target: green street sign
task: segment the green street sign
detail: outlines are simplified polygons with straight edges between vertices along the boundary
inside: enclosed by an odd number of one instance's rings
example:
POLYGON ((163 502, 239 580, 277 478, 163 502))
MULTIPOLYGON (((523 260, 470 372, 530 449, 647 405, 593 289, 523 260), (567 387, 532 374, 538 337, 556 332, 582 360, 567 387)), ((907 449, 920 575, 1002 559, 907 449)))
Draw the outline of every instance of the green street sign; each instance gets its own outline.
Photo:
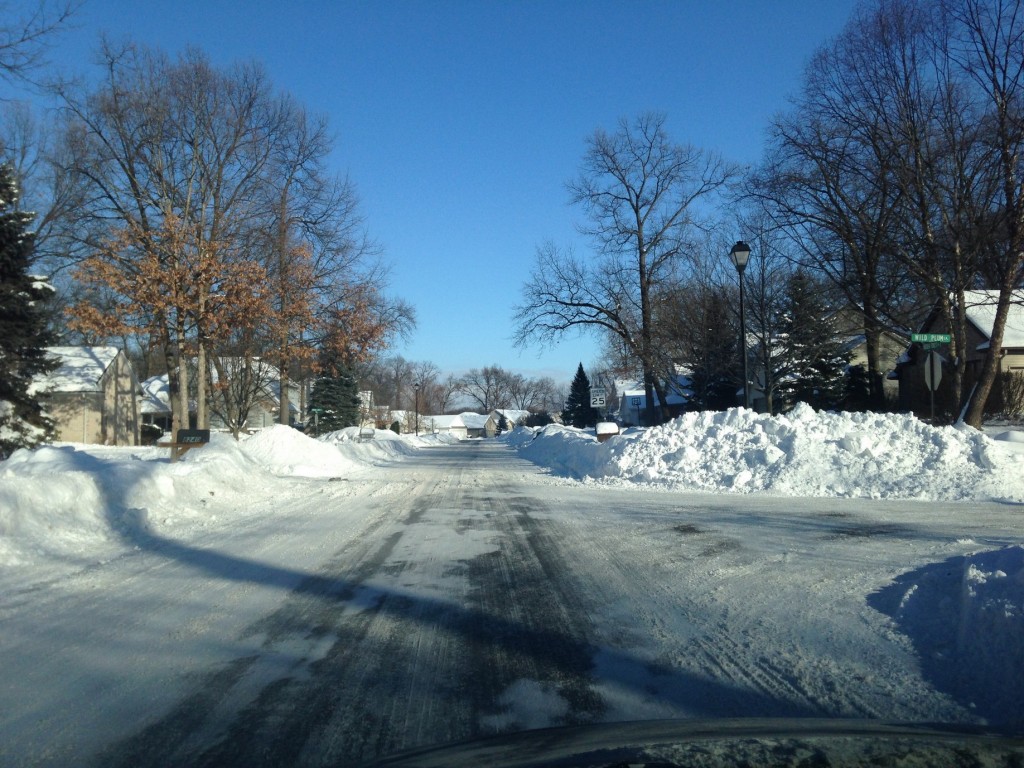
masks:
POLYGON ((919 343, 951 343, 951 334, 929 333, 913 333, 911 336, 911 341, 919 343))

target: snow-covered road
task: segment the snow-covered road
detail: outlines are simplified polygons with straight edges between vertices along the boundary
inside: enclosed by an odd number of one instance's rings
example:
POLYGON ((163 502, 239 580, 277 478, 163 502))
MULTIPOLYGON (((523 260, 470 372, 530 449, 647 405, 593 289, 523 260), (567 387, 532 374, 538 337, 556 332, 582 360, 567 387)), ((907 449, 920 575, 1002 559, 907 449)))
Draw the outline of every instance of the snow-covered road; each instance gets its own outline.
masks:
POLYGON ((341 480, 281 478, 264 499, 228 521, 214 519, 175 533, 140 524, 120 526, 128 546, 103 563, 87 563, 44 580, 9 578, 0 597, 1 765, 344 765, 407 748, 498 732, 562 724, 675 717, 810 716, 973 722, 1024 722, 1008 663, 960 653, 911 609, 937 579, 959 578, 967 589, 997 579, 1000 558, 1019 559, 1021 507, 1009 504, 915 502, 647 492, 597 487, 550 477, 499 441, 477 441, 422 449, 413 459, 341 480))

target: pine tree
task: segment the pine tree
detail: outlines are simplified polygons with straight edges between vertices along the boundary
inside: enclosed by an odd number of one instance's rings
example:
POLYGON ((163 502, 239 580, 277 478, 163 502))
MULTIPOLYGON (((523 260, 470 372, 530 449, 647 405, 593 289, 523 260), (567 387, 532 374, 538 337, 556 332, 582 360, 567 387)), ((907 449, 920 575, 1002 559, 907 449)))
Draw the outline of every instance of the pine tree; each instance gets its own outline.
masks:
POLYGON ((600 413, 591 406, 590 383, 581 362, 570 388, 570 392, 562 415, 563 423, 579 428, 586 428, 595 426, 600 419, 600 413))
POLYGON ((819 409, 836 407, 844 398, 847 380, 848 356, 843 349, 843 341, 837 335, 828 305, 823 301, 821 288, 801 269, 791 275, 788 283, 781 327, 783 331, 781 341, 784 350, 786 374, 778 389, 790 406, 798 402, 805 402, 819 409))
POLYGON ((742 377, 736 370, 741 364, 738 340, 739 332, 732 333, 731 307, 723 291, 715 290, 703 290, 681 303, 682 320, 686 325, 687 333, 678 340, 680 358, 689 373, 691 395, 689 405, 696 410, 722 410, 735 406, 737 402, 737 390, 742 387, 742 377))
POLYGON ((54 427, 33 388, 33 382, 41 375, 53 370, 56 363, 47 357, 45 347, 54 342, 46 327, 42 304, 52 291, 45 280, 28 274, 34 243, 33 234, 27 230, 33 215, 17 211, 18 188, 13 169, 5 164, 0 166, 0 460, 19 447, 31 447, 52 438, 54 427))
POLYGON ((338 369, 334 375, 324 377, 317 380, 310 395, 310 410, 317 414, 317 427, 320 434, 358 425, 360 421, 360 404, 357 381, 346 369, 338 369))

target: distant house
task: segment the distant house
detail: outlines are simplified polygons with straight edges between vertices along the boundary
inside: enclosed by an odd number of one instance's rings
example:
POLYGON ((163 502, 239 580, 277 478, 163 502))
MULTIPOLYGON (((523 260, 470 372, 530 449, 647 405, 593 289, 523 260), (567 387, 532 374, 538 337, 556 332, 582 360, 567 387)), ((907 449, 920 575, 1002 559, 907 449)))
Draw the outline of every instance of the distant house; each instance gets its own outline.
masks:
MULTIPOLYGON (((617 402, 618 420, 624 425, 636 426, 645 422, 647 399, 642 382, 628 381, 618 381, 615 386, 619 396, 617 402)), ((669 383, 666 395, 666 402, 670 414, 673 418, 686 410, 691 398, 690 380, 687 372, 680 368, 669 383)), ((656 392, 654 405, 659 408, 660 402, 656 392)))
POLYGON ((475 413, 476 412, 465 412, 460 414, 462 420, 466 427, 468 438, 481 438, 486 436, 486 428, 488 421, 488 416, 475 413))
POLYGON ((465 439, 468 435, 466 426, 460 415, 430 415, 420 417, 420 422, 421 430, 429 434, 448 434, 456 437, 460 439, 465 439))
POLYGON ((47 352, 58 361, 58 367, 38 382, 39 391, 46 394, 46 407, 57 428, 57 439, 61 441, 94 444, 128 446, 140 444, 140 427, 138 401, 139 385, 129 360, 123 351, 115 347, 58 346, 47 348, 47 352))
POLYGON ((489 414, 485 423, 485 429, 484 433, 486 437, 494 437, 498 432, 498 427, 502 416, 504 416, 507 428, 509 431, 516 427, 525 424, 531 413, 527 410, 509 409, 495 409, 489 414))
MULTIPOLYGON (((863 317, 859 313, 848 310, 843 310, 835 314, 836 331, 845 339, 844 351, 849 355, 849 367, 862 366, 865 372, 868 368, 867 341, 863 328, 863 317)), ((898 396, 897 366, 909 342, 909 338, 904 335, 890 331, 882 331, 879 340, 879 357, 883 382, 883 390, 888 398, 896 400, 898 396)))
POLYGON ((160 428, 164 433, 171 431, 172 417, 168 388, 168 376, 164 375, 150 377, 140 384, 139 407, 140 418, 143 425, 153 425, 160 428))
MULTIPOLYGON (((997 291, 970 291, 965 293, 964 311, 967 322, 967 338, 964 353, 966 360, 965 381, 967 385, 978 378, 988 350, 995 317, 995 307, 998 295, 997 291)), ((907 347, 898 367, 899 399, 901 408, 925 415, 930 410, 930 392, 925 383, 924 364, 929 352, 921 344, 913 343, 907 347)), ((1024 374, 1024 290, 1017 290, 1014 295, 1005 327, 999 364, 1000 372, 1015 372, 1024 374)), ((952 403, 951 373, 944 375, 935 394, 937 411, 957 412, 962 404, 952 403)), ((941 314, 937 307, 926 319, 919 330, 920 333, 949 333, 941 314)), ((937 349, 947 365, 950 359, 949 344, 941 344, 937 349)))

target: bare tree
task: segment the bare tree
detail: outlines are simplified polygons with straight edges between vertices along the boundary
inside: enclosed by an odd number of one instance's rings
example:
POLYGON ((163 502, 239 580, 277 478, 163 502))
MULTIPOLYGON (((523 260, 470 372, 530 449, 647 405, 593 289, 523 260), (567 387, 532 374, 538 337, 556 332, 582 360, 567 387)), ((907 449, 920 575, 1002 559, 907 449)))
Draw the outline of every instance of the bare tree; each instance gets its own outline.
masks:
POLYGON ((419 398, 422 409, 426 412, 437 414, 444 414, 446 405, 445 400, 445 389, 443 383, 439 380, 440 370, 434 363, 427 361, 415 363, 412 367, 412 383, 419 386, 419 398))
POLYGON ((764 395, 766 412, 776 413, 776 396, 783 382, 791 373, 784 361, 785 356, 784 345, 779 344, 779 336, 783 332, 782 309, 785 302, 787 282, 793 271, 793 258, 787 254, 788 242, 780 233, 755 220, 748 220, 745 228, 752 246, 750 262, 742 277, 746 282, 746 305, 748 309, 748 340, 755 370, 759 372, 757 386, 764 395))
POLYGON ((982 368, 966 410, 965 421, 976 428, 981 426, 986 404, 999 372, 1005 326, 1014 293, 1024 281, 1024 183, 1021 172, 1021 158, 1024 154, 1024 17, 1019 3, 1007 0, 965 0, 957 4, 944 2, 942 7, 958 25, 954 38, 952 57, 970 79, 983 106, 985 129, 983 140, 992 151, 990 170, 997 182, 998 190, 996 214, 985 221, 991 244, 979 268, 987 283, 997 291, 993 326, 982 368))
POLYGON ((954 388, 959 402, 967 401, 965 420, 978 427, 998 371, 1005 319, 1024 270, 1024 199, 1019 160, 1024 149, 1024 80, 1024 16, 1017 0, 879 0, 859 7, 844 32, 816 54, 794 111, 774 124, 771 155, 758 187, 766 208, 804 250, 805 262, 828 276, 864 318, 873 394, 880 396, 879 333, 887 326, 900 328, 910 324, 907 309, 920 309, 923 300, 941 307, 953 340, 954 388), (965 291, 980 284, 996 290, 994 332, 973 392, 962 395, 966 366, 967 321, 961 311, 965 291))
POLYGON ((880 338, 890 325, 886 314, 905 284, 904 273, 894 256, 898 246, 894 239, 902 209, 901 192, 893 177, 893 148, 880 141, 879 117, 864 112, 865 125, 851 118, 850 107, 832 88, 841 57, 823 48, 808 67, 807 82, 795 108, 772 125, 768 159, 752 185, 766 215, 791 236, 800 253, 800 263, 823 274, 844 293, 847 302, 863 316, 872 400, 880 407, 884 402, 880 338))
POLYGON ((262 192, 265 209, 259 225, 250 229, 255 245, 264 255, 275 312, 268 320, 266 332, 271 346, 267 351, 281 372, 283 402, 280 417, 284 424, 288 416, 287 392, 292 366, 303 371, 312 360, 317 334, 310 331, 338 284, 380 280, 379 249, 366 234, 354 185, 347 179, 329 174, 325 164, 334 146, 324 118, 311 116, 303 107, 286 98, 280 103, 283 116, 280 132, 274 137, 262 192))
MULTIPOLYGON (((571 329, 598 329, 616 335, 641 365, 651 424, 655 422, 655 390, 661 389, 657 374, 658 350, 654 327, 654 288, 671 274, 673 267, 687 248, 687 235, 699 225, 696 209, 734 177, 736 170, 716 156, 691 146, 672 143, 664 128, 665 116, 645 113, 631 123, 622 119, 614 135, 598 129, 588 142, 579 177, 569 185, 572 202, 581 206, 588 220, 580 229, 594 242, 599 258, 593 263, 584 262, 569 252, 559 252, 553 245, 539 248, 535 268, 523 291, 523 303, 515 309, 516 341, 521 346, 533 340, 551 341, 571 329)), ((659 392, 660 402, 665 403, 664 392, 659 392)))
POLYGON ((68 0, 60 2, 51 2, 40 0, 32 7, 18 6, 12 11, 10 2, 0 2, 0 16, 4 21, 0 23, 0 76, 9 81, 32 82, 32 77, 46 62, 46 55, 57 33, 69 20, 81 4, 78 0, 68 0))
MULTIPOLYGON (((246 352, 238 356, 214 355, 212 362, 218 377, 211 384, 210 408, 237 439, 247 427, 250 413, 260 400, 271 394, 274 386, 278 383, 277 370, 267 362, 252 356, 247 345, 246 352)), ((283 408, 288 400, 282 400, 283 408)))
POLYGON ((374 392, 376 402, 393 410, 405 409, 411 401, 412 383, 415 379, 413 372, 414 364, 398 354, 389 356, 374 358, 358 368, 357 372, 360 380, 374 392))
MULTIPOLYGON (((258 324, 266 315, 266 273, 250 251, 248 234, 263 212, 259 204, 267 182, 275 141, 287 130, 288 102, 274 91, 262 70, 256 65, 239 65, 220 72, 200 52, 191 49, 174 63, 161 54, 130 46, 116 48, 106 44, 100 49, 107 79, 90 93, 62 89, 67 126, 62 169, 76 180, 81 202, 79 214, 89 225, 75 230, 81 242, 120 274, 104 273, 130 292, 124 305, 145 310, 144 295, 156 282, 148 317, 135 316, 135 327, 156 334, 164 351, 172 395, 174 428, 186 422, 190 387, 186 359, 197 357, 197 423, 207 425, 208 351, 237 327, 258 324), (256 301, 263 308, 236 315, 233 322, 226 322, 230 307, 256 301), (150 265, 143 279, 131 279, 145 259, 150 265)), ((93 268, 92 276, 103 279, 104 274, 93 268)))
POLYGON ((453 406, 456 398, 462 390, 462 383, 461 379, 453 374, 448 374, 444 379, 439 382, 437 387, 438 407, 438 413, 447 413, 453 406))
POLYGON ((511 405, 510 374, 498 365, 493 365, 477 369, 472 369, 463 376, 461 382, 461 393, 467 397, 485 413, 498 409, 507 408, 511 405))
POLYGON ((983 150, 985 123, 949 53, 953 32, 952 19, 937 3, 912 0, 888 0, 860 7, 842 35, 834 41, 820 60, 828 62, 824 88, 850 127, 872 148, 871 158, 885 157, 885 163, 866 163, 862 173, 892 184, 897 215, 888 225, 892 258, 908 280, 894 282, 901 292, 892 294, 883 312, 892 326, 911 325, 923 302, 941 306, 952 336, 955 400, 960 401, 965 366, 966 319, 951 310, 975 282, 984 246, 979 239, 978 222, 988 218, 998 186, 989 170, 991 152, 983 150))
POLYGON ((551 410, 553 404, 557 404, 555 397, 557 390, 557 386, 551 377, 531 378, 520 374, 510 373, 508 379, 508 387, 511 406, 516 409, 538 412, 551 410))

